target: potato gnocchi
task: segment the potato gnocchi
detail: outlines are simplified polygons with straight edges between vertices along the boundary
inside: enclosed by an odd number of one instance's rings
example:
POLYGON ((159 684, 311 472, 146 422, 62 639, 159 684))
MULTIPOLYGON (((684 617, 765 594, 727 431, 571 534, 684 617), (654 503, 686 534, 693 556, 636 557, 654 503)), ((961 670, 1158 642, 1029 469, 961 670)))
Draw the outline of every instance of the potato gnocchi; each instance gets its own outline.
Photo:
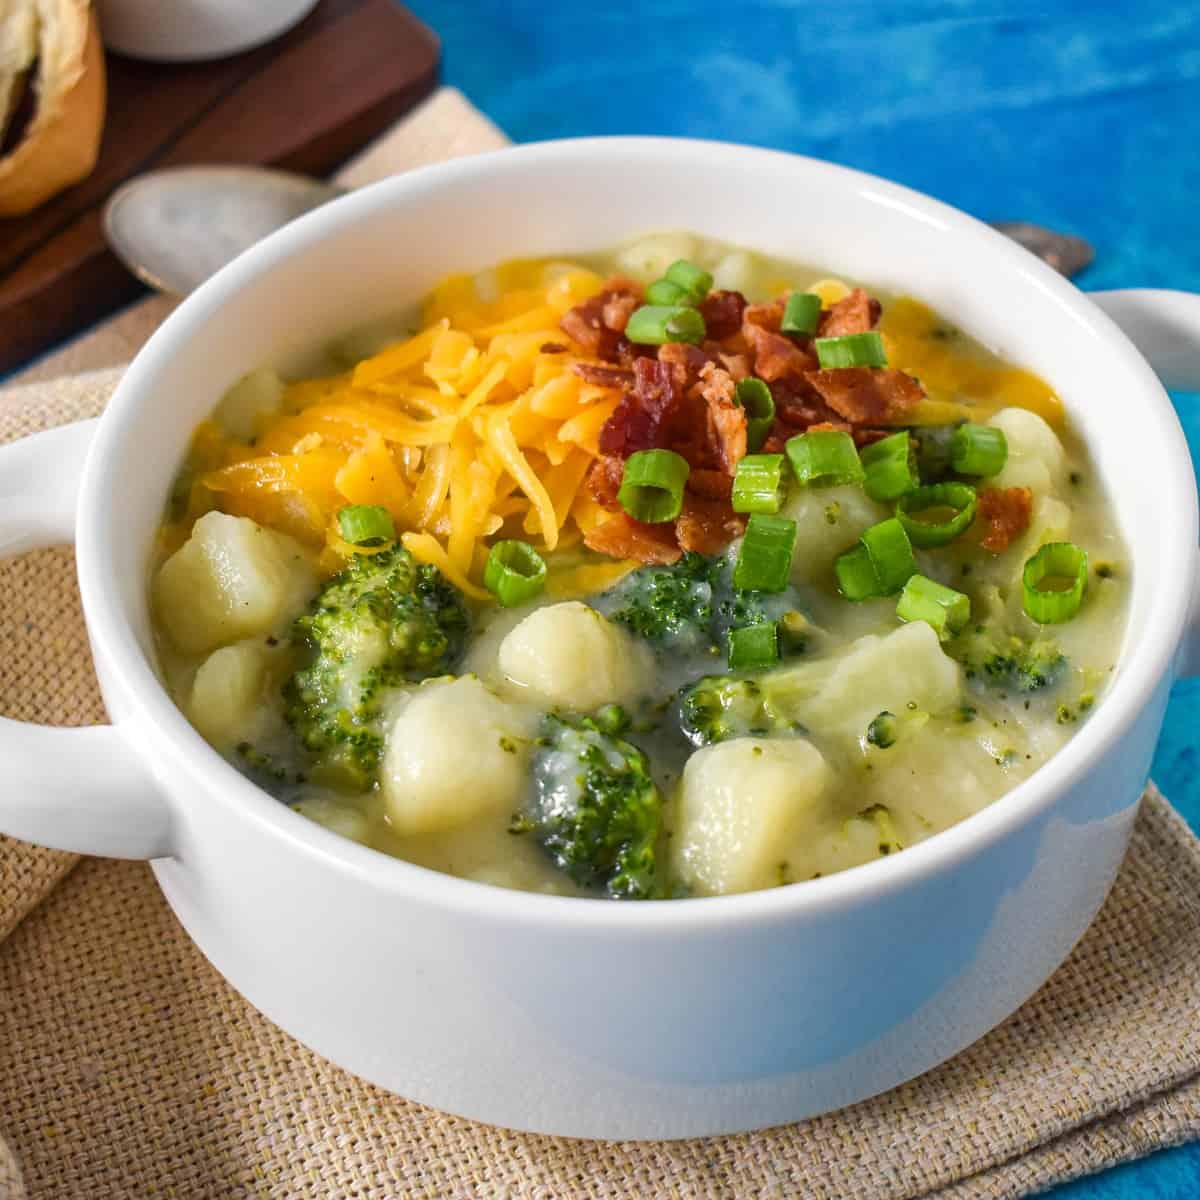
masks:
POLYGON ((585 897, 670 900, 793 885, 902 851, 996 801, 1054 754, 1100 701, 1122 648, 1129 563, 1097 472, 1047 382, 999 359, 914 298, 888 297, 740 248, 672 232, 568 263, 511 263, 439 286, 422 311, 342 339, 325 357, 325 372, 289 381, 268 366, 235 383, 200 430, 169 503, 149 587, 163 674, 182 711, 218 752, 296 811, 343 836, 422 866, 500 886, 585 897))

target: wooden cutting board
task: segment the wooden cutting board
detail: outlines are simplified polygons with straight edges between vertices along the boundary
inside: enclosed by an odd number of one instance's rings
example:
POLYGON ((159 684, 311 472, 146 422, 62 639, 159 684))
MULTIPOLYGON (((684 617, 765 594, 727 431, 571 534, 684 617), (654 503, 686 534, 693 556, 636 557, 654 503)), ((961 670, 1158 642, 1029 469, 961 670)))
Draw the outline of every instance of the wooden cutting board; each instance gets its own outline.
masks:
POLYGON ((392 0, 322 0, 306 20, 280 40, 246 54, 213 63, 180 65, 152 64, 108 56, 108 114, 100 160, 92 176, 25 218, 0 220, 0 373, 9 370, 114 310, 143 290, 105 248, 101 227, 102 206, 116 186, 133 175, 168 164, 245 163, 269 165, 324 176, 431 92, 437 83, 440 49, 435 34, 392 0))

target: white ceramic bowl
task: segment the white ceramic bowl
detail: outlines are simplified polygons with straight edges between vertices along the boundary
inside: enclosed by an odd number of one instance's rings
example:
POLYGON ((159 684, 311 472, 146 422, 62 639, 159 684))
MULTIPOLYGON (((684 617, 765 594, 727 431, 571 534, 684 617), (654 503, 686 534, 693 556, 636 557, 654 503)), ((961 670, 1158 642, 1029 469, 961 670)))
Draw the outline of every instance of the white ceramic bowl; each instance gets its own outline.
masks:
POLYGON ((535 145, 431 167, 365 189, 303 218, 243 256, 186 301, 136 358, 102 420, 32 438, 0 452, 0 551, 75 539, 83 602, 112 728, 55 731, 0 721, 0 830, 78 851, 148 858, 177 917, 224 976, 269 1018, 336 1063, 404 1096, 467 1116, 523 1129, 606 1138, 677 1137, 763 1127, 832 1109, 896 1085, 956 1053, 1006 1017, 1046 980, 1093 919, 1122 859, 1188 626, 1197 544, 1196 495, 1186 444, 1161 383, 1106 309, 1182 384, 1200 387, 1200 299, 1176 293, 1116 293, 1089 299, 1029 255, 971 218, 903 188, 828 164, 767 151, 686 141, 614 138, 535 145), (443 275, 512 257, 604 248, 633 233, 680 227, 920 295, 1004 355, 1039 372, 1056 385, 1110 489, 1134 562, 1129 629, 1119 671, 1097 712, 1050 764, 993 806, 903 854, 803 885, 725 898, 637 905, 510 892, 430 872, 343 840, 272 800, 211 750, 172 704, 156 673, 146 599, 148 549, 190 433, 230 383, 253 366, 287 363, 334 334, 420 295, 443 275))
POLYGON ((318 0, 97 0, 102 37, 108 48, 131 57, 166 62, 200 61, 224 57, 253 48, 285 33, 312 10, 318 0))

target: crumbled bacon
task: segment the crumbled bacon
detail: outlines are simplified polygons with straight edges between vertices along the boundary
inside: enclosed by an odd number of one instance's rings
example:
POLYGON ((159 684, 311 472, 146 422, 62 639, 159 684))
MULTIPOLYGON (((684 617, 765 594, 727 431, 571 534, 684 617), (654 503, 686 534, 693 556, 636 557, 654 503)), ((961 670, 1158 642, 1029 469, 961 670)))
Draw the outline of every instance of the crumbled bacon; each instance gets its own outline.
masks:
POLYGON ((736 383, 748 378, 752 374, 749 355, 738 353, 730 353, 718 349, 716 356, 736 383))
POLYGON ((599 447, 602 453, 627 457, 634 452, 660 446, 660 430, 672 411, 679 404, 680 392, 671 366, 656 359, 642 357, 635 360, 632 368, 633 390, 626 392, 617 408, 602 428, 599 435, 599 447))
POLYGON ((785 300, 779 299, 766 304, 749 305, 743 310, 742 331, 749 338, 749 327, 775 332, 779 332, 785 306, 785 300))
POLYGON ((639 357, 655 357, 655 347, 640 344, 632 343, 622 334, 618 339, 616 347, 615 360, 623 366, 631 368, 639 357))
POLYGON ((986 488, 978 493, 978 517, 989 526, 981 541, 983 546, 994 553, 1000 553, 1007 549, 1013 539, 1029 527, 1032 511, 1032 492, 1026 487, 986 488))
POLYGON ((747 299, 738 291, 713 290, 697 308, 704 319, 708 338, 719 341, 736 333, 741 327, 747 299))
POLYGON ((568 311, 560 321, 560 327, 576 343, 591 355, 610 360, 618 359, 624 329, 629 315, 640 302, 641 293, 637 285, 620 277, 613 277, 600 293, 568 311))
POLYGON ((756 332, 746 334, 755 351, 755 373, 765 381, 772 382, 790 377, 799 378, 816 366, 815 357, 799 347, 785 335, 750 326, 756 332))
POLYGON ((622 388, 632 384, 634 377, 633 372, 630 368, 584 362, 574 362, 571 370, 588 383, 601 387, 622 388))
POLYGON ((619 505, 617 497, 624 473, 624 459, 614 455, 602 455, 593 462, 587 478, 587 486, 590 493, 597 503, 608 509, 618 509, 619 505))
POLYGON ((707 427, 710 444, 723 469, 731 476, 736 469, 737 464, 747 451, 747 420, 744 408, 736 403, 736 386, 730 374, 723 368, 708 361, 700 371, 699 392, 707 404, 707 427))
POLYGON ((602 313, 603 324, 609 329, 623 333, 628 322, 629 317, 638 306, 640 302, 639 296, 632 291, 622 291, 611 293, 603 306, 602 313))
POLYGON ((828 406, 853 425, 897 423, 925 395, 921 386, 912 376, 893 368, 850 367, 806 372, 805 378, 819 393, 828 406))
POLYGON ((827 406, 821 397, 805 380, 776 381, 769 385, 775 406, 777 418, 795 430, 804 430, 823 423, 834 423, 845 429, 849 427, 841 423, 837 414, 827 406))
POLYGON ((686 343, 666 343, 657 349, 657 360, 671 369, 676 387, 682 392, 687 390, 696 383, 703 368, 711 362, 711 357, 703 348, 686 343))
POLYGON ((858 333, 867 332, 873 328, 881 315, 882 307, 878 301, 871 297, 861 288, 856 288, 822 315, 818 329, 818 336, 823 337, 843 336, 858 333))
MULTIPOLYGON (((630 344, 622 330, 641 297, 640 289, 624 280, 612 279, 603 292, 564 316, 562 326, 594 361, 572 364, 575 373, 592 385, 622 389, 622 399, 598 435, 601 454, 588 473, 587 487, 596 501, 614 515, 584 538, 588 546, 602 553, 652 563, 676 561, 682 550, 716 553, 744 529, 744 519, 733 512, 730 503, 734 471, 747 450, 747 417, 737 398, 737 383, 756 376, 770 386, 777 417, 761 450, 778 453, 795 433, 809 429, 847 430, 861 447, 889 434, 881 425, 896 423, 924 394, 917 381, 897 370, 854 368, 820 371, 809 338, 779 331, 786 301, 750 306, 739 292, 714 290, 699 305, 709 335, 701 346, 674 342, 657 347, 630 344), (680 516, 672 523, 646 525, 628 518, 617 498, 628 456, 645 449, 669 449, 683 456, 691 468, 680 516)), ((857 288, 822 316, 820 332, 827 337, 866 331, 879 319, 880 305, 857 288)))
POLYGON ((798 379, 817 366, 815 357, 789 337, 778 331, 785 303, 780 299, 772 304, 750 306, 744 311, 741 333, 754 354, 754 371, 764 381, 773 382, 789 377, 798 379))
POLYGON ((689 493, 685 493, 683 510, 675 523, 675 535, 679 548, 685 551, 696 551, 703 554, 716 554, 745 529, 745 518, 733 513, 727 501, 709 499, 689 493))
POLYGON ((733 476, 721 470, 698 468, 692 470, 686 484, 687 491, 704 498, 715 500, 729 500, 732 492, 733 476))
POLYGON ((585 535, 584 542, 590 548, 600 553, 619 559, 630 559, 647 564, 668 564, 678 561, 682 554, 674 536, 674 528, 671 524, 649 525, 634 520, 622 512, 614 515, 585 535))

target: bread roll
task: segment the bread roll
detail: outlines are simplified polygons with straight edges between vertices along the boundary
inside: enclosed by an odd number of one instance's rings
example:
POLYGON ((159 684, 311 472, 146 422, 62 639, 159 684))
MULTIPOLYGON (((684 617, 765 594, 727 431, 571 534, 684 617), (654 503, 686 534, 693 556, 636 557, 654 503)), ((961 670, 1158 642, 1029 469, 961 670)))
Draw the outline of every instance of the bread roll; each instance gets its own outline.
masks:
POLYGON ((0 0, 0 145, 5 151, 0 158, 0 217, 25 214, 62 189, 82 179, 92 170, 98 154, 104 118, 105 96, 104 62, 95 16, 87 0, 0 0))

